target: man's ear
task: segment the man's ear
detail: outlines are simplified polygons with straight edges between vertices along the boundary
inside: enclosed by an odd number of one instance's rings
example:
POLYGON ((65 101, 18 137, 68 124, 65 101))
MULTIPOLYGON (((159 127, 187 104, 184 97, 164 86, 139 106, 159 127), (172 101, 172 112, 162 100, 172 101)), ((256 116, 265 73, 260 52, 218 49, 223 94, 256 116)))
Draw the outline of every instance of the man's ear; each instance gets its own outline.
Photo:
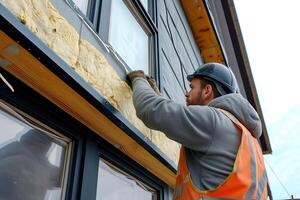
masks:
POLYGON ((204 90, 204 96, 205 100, 209 100, 213 98, 214 98, 213 89, 211 85, 210 84, 206 84, 206 87, 205 85, 203 92, 204 90))

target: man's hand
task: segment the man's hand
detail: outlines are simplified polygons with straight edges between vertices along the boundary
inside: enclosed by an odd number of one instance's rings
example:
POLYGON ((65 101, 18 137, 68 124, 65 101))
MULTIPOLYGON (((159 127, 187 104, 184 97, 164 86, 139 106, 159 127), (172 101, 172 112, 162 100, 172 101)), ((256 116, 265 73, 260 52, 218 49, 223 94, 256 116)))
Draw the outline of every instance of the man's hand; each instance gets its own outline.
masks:
POLYGON ((127 74, 127 78, 129 81, 131 88, 132 86, 132 82, 135 78, 140 77, 146 79, 152 88, 156 93, 156 94, 161 95, 158 88, 157 89, 156 81, 154 79, 147 75, 145 75, 143 70, 135 70, 137 71, 133 71, 127 74))
POLYGON ((131 72, 130 71, 127 75, 127 78, 129 82, 129 85, 132 89, 132 82, 135 78, 140 77, 144 78, 145 80, 146 78, 146 77, 143 70, 136 70, 131 72))
POLYGON ((127 75, 128 78, 131 83, 134 79, 134 78, 141 77, 146 79, 146 77, 143 70, 134 70, 136 71, 129 72, 127 75))

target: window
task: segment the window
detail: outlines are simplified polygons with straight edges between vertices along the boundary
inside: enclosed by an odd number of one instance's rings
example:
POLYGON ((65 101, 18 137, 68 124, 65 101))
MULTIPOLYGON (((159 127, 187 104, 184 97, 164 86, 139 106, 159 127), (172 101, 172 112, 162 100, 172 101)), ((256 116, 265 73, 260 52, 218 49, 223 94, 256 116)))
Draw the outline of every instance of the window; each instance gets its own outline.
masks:
MULTIPOLYGON (((15 88, 14 94, 4 85, 0 83, 0 199, 42 199, 46 200, 69 199, 108 199, 110 188, 114 187, 111 181, 126 190, 136 195, 136 199, 164 199, 167 185, 138 163, 127 156, 119 149, 102 138, 83 124, 58 107, 7 72, 0 67, 0 71, 15 88), (10 105, 14 110, 9 109, 6 105, 10 105), (110 180, 111 176, 115 179, 110 180)), ((125 197, 120 199, 133 199, 125 197)))
POLYGON ((152 188, 123 171, 103 159, 100 159, 99 166, 98 176, 97 191, 97 199, 112 200, 126 199, 137 200, 157 200, 157 192, 152 188))
POLYGON ((149 63, 149 37, 142 27, 135 18, 130 11, 123 1, 111 1, 111 15, 109 31, 109 36, 108 41, 131 69, 141 69, 148 73, 149 63))
POLYGON ((155 78, 157 72, 155 68, 157 65, 157 51, 156 53, 157 30, 156 26, 151 16, 154 16, 154 7, 155 1, 143 0, 104 0, 106 1, 98 0, 72 0, 75 8, 80 11, 78 14, 82 16, 100 37, 101 43, 104 41, 112 51, 111 52, 112 56, 122 65, 127 65, 124 67, 134 70, 140 69, 145 71, 145 73, 150 74, 155 78))
POLYGON ((87 13, 88 4, 88 0, 73 0, 73 1, 78 8, 79 8, 82 13, 86 15, 87 13))
POLYGON ((89 26, 91 26, 94 30, 98 30, 99 28, 99 18, 100 14, 101 2, 103 0, 72 0, 72 3, 70 2, 71 0, 65 0, 71 7, 75 8, 76 12, 83 18, 84 18, 87 23, 88 21, 89 26))
POLYGON ((67 161, 69 160, 68 151, 70 146, 67 139, 39 128, 35 126, 31 126, 26 120, 22 120, 19 115, 10 114, 3 109, 3 106, 0 102, 0 127, 1 127, 0 142, 0 199, 38 199, 51 200, 64 198, 66 186, 67 168, 67 161))
POLYGON ((140 0, 146 11, 147 10, 148 12, 148 0, 140 0))

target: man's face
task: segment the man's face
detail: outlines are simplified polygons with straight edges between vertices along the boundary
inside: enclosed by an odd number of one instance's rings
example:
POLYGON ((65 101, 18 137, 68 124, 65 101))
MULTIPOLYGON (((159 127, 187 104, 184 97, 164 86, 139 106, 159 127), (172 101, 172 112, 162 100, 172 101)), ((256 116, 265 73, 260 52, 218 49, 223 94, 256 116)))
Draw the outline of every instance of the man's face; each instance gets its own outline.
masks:
POLYGON ((186 102, 187 106, 192 105, 205 105, 205 102, 203 98, 203 90, 201 84, 201 79, 197 78, 193 78, 190 84, 190 91, 186 93, 186 102))

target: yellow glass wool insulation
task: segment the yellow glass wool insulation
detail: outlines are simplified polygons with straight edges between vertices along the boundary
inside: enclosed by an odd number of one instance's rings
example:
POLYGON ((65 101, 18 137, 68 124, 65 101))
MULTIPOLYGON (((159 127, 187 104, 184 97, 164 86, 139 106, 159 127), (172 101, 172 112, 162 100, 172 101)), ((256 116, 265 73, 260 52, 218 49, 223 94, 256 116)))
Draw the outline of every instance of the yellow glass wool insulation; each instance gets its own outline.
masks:
POLYGON ((5 6, 24 24, 34 33, 50 48, 58 55, 92 86, 118 110, 124 115, 126 119, 132 123, 136 127, 150 140, 156 145, 177 165, 179 154, 179 144, 166 138, 164 134, 157 131, 151 130, 144 125, 142 121, 138 119, 132 102, 132 91, 126 82, 122 81, 113 68, 108 63, 105 57, 92 45, 88 42, 79 38, 79 35, 63 16, 61 16, 48 0, 0 0, 0 2, 5 6))
POLYGON ((71 66, 75 65, 78 55, 79 48, 78 46, 79 36, 76 31, 57 11, 47 0, 0 0, 0 2, 8 8, 24 24, 43 41, 46 45, 52 49, 61 57, 71 66))

